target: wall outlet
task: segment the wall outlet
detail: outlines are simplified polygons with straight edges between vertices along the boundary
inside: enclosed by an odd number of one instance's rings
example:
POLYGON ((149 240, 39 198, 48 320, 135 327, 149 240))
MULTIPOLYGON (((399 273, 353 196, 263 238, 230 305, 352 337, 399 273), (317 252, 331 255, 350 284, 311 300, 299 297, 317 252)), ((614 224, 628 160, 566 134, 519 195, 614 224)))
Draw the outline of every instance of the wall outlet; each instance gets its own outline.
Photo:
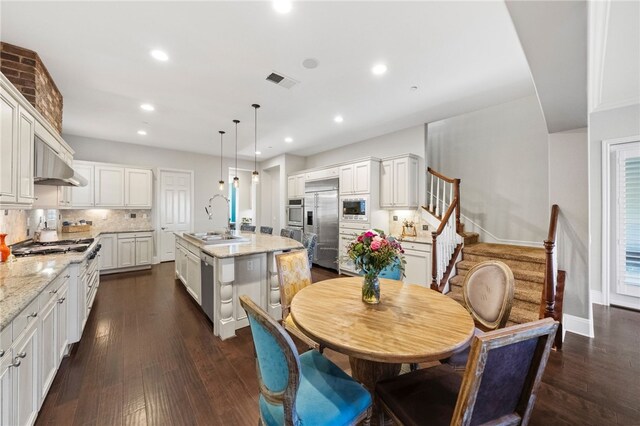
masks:
POLYGON ((8 216, 8 210, 5 209, 4 211, 4 215, 7 216, 8 216))
POLYGON ((422 230, 425 231, 429 230, 428 229, 428 225, 423 224, 422 226, 422 230))
POLYGON ((135 219, 137 216, 137 214, 135 213, 131 213, 130 216, 131 219, 135 219))
POLYGON ((396 215, 393 216, 393 221, 398 221, 398 216, 396 215))

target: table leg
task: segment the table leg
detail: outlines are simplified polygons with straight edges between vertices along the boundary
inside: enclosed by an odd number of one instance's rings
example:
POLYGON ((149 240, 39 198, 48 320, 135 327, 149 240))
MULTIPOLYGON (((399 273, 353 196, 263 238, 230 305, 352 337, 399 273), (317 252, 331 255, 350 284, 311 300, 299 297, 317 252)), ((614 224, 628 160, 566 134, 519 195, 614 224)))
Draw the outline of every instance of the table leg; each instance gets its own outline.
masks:
POLYGON ((378 381, 396 376, 400 373, 401 364, 384 363, 349 357, 352 375, 353 378, 364 385, 371 393, 373 400, 373 411, 371 425, 379 425, 378 419, 379 413, 375 398, 375 386, 378 381))

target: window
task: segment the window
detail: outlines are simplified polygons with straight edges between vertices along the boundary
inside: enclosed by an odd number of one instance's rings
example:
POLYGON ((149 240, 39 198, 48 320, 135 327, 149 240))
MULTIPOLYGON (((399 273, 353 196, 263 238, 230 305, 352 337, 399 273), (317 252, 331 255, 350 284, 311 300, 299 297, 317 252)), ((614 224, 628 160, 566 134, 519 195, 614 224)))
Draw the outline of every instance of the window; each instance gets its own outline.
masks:
POLYGON ((633 296, 640 295, 640 142, 624 145, 617 153, 616 175, 617 197, 616 220, 617 248, 618 290, 633 296))

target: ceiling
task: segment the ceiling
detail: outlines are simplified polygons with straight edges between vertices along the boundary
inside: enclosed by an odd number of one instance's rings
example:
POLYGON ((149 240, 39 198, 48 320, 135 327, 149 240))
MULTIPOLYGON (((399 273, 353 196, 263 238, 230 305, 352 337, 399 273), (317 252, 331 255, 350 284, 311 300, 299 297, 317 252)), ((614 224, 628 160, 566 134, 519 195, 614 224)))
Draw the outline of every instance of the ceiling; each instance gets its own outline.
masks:
POLYGON ((226 130, 230 149, 233 136, 233 118, 241 120, 239 133, 240 155, 253 157, 253 103, 260 103, 258 148, 265 159, 285 152, 307 155, 534 93, 530 72, 504 2, 294 2, 292 11, 285 15, 276 13, 270 2, 1 2, 1 40, 37 51, 64 96, 64 133, 211 154, 219 153, 219 130, 226 130), (264 80, 274 70, 300 81, 289 90, 264 80), (149 55, 151 49, 165 49, 171 60, 159 63, 149 55), (381 61, 388 66, 387 74, 374 77, 370 68, 381 61), (305 69, 301 63, 306 58, 316 58, 320 65, 315 69, 305 69), (138 106, 145 101, 154 104, 155 112, 143 112, 138 106), (332 121, 338 113, 344 117, 343 124, 332 121), (290 145, 284 142, 285 136, 295 139, 290 145), (139 129, 147 130, 147 136, 138 136, 139 129))

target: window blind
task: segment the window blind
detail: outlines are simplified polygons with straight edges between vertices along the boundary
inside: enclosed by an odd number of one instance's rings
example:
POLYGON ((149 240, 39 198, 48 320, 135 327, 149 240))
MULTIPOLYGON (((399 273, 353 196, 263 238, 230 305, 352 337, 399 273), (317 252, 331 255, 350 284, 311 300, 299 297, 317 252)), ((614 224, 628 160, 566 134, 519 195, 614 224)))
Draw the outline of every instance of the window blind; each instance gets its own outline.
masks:
POLYGON ((620 150, 618 166, 618 222, 619 272, 618 277, 624 284, 640 287, 640 149, 634 144, 637 149, 620 150))

